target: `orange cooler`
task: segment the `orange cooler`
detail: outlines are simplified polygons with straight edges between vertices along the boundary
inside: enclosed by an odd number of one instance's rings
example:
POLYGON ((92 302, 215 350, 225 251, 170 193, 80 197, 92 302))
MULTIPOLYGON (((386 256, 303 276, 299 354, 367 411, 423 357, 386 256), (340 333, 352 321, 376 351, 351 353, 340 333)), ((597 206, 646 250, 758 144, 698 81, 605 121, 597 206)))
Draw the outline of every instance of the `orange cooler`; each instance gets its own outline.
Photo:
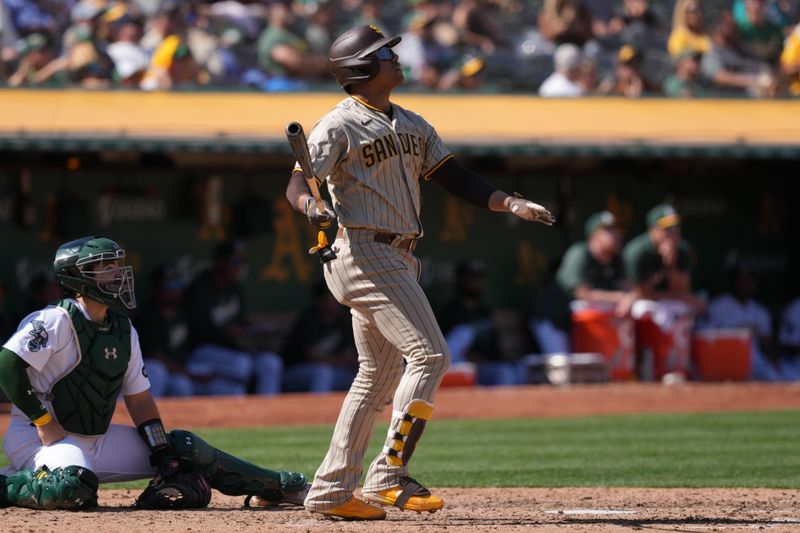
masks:
POLYGON ((713 329, 697 331, 692 335, 691 344, 692 356, 699 378, 706 381, 749 381, 751 371, 752 339, 750 330, 740 328, 733 329, 713 329))
POLYGON ((614 315, 613 311, 589 308, 572 311, 572 348, 574 352, 591 352, 603 354, 607 359, 610 369, 611 380, 632 380, 635 376, 635 348, 633 334, 633 322, 630 317, 618 318, 614 315))
POLYGON ((644 381, 659 380, 667 373, 676 372, 688 377, 690 362, 690 335, 693 322, 692 317, 688 315, 674 317, 673 322, 669 328, 663 328, 654 322, 649 312, 635 321, 635 328, 637 352, 639 356, 639 377, 644 381))

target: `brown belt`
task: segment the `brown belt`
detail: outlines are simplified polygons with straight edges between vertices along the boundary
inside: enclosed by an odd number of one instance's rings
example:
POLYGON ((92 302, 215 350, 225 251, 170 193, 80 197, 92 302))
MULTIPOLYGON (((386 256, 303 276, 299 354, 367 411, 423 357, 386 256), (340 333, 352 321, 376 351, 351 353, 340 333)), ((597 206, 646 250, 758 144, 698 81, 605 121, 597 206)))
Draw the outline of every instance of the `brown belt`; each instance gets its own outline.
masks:
MULTIPOLYGON (((397 239, 398 235, 389 233, 379 232, 375 232, 373 240, 376 242, 393 246, 404 250, 413 251, 416 247, 417 239, 413 238, 397 239)), ((336 236, 338 238, 343 238, 344 234, 344 227, 339 227, 336 236)))

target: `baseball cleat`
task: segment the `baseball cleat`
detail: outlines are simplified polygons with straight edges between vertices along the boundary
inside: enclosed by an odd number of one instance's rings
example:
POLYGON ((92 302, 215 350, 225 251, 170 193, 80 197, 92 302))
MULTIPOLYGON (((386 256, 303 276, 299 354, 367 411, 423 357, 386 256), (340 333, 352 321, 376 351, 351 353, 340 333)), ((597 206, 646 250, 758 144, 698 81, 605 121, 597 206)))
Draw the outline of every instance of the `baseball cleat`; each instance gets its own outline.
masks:
POLYGON ((321 511, 311 511, 317 513, 329 518, 337 518, 347 520, 384 520, 387 514, 380 508, 372 505, 356 498, 352 497, 344 503, 334 508, 321 511))
POLYGON ((283 505, 294 507, 303 507, 305 498, 310 488, 310 483, 307 483, 303 489, 293 492, 283 492, 281 500, 272 500, 256 496, 248 496, 245 502, 245 506, 264 507, 269 507, 283 505))
POLYGON ((362 493, 362 497, 371 503, 387 506, 393 506, 403 510, 407 510, 419 512, 434 512, 443 508, 445 502, 439 497, 431 494, 431 492, 413 479, 409 477, 401 477, 398 486, 375 493, 362 493))
POLYGON ((283 495, 282 503, 290 504, 296 506, 303 507, 305 499, 310 489, 311 485, 310 483, 306 483, 306 484, 301 490, 294 492, 285 492, 283 495))

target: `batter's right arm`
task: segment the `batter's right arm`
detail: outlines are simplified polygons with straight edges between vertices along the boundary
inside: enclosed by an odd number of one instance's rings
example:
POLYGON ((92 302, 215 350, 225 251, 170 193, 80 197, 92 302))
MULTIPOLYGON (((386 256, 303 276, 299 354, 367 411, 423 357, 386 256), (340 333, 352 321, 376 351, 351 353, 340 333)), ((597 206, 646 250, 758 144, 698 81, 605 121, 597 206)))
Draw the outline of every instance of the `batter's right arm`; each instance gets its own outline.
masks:
POLYGON ((308 187, 306 179, 303 170, 295 170, 292 174, 286 189, 286 198, 292 206, 294 210, 305 215, 311 224, 316 226, 325 227, 329 225, 335 218, 335 214, 331 206, 326 200, 322 199, 321 202, 322 209, 319 208, 318 200, 312 196, 311 192, 308 187))

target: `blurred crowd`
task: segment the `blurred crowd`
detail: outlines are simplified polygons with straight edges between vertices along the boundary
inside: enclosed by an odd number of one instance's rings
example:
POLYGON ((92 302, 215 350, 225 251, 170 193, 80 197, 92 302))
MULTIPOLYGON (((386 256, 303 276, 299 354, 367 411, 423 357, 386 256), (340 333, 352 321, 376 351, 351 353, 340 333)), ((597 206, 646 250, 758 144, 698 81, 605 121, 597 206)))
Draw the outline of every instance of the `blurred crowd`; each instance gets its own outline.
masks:
POLYGON ((534 93, 549 97, 666 95, 673 97, 733 96, 768 97, 800 95, 800 33, 798 0, 571 0, 221 0, 3 0, 0 15, 0 83, 14 87, 49 87, 118 88, 152 90, 215 88, 273 91, 296 91, 334 87, 328 70, 327 51, 334 37, 350 26, 369 23, 404 38, 396 49, 406 72, 408 90, 439 91, 508 91, 534 93))

